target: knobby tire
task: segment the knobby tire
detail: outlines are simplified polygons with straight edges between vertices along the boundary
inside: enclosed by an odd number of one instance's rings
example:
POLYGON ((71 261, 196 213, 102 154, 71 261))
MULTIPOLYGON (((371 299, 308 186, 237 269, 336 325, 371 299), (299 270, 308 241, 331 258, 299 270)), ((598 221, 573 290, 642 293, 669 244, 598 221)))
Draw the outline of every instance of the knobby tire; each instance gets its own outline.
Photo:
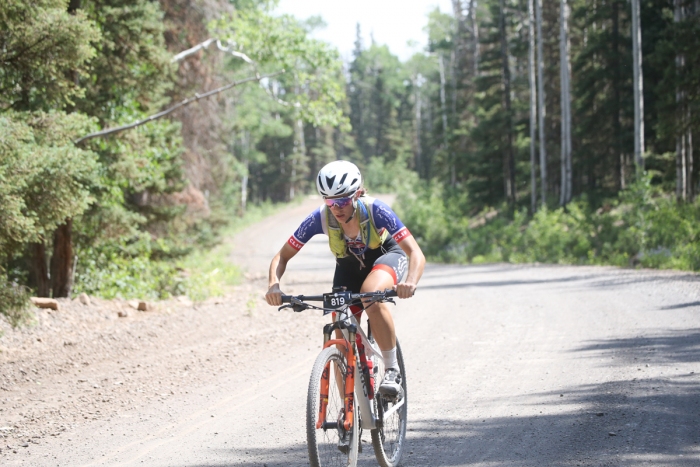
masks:
MULTIPOLYGON (((397 357, 402 380, 401 384, 403 391, 404 405, 393 414, 384 422, 383 427, 371 430, 371 435, 374 451, 378 462, 381 467, 397 467, 405 450, 405 441, 407 422, 407 395, 406 372, 400 345, 397 340, 397 357)), ((378 414, 381 416, 394 405, 390 402, 383 398, 378 392, 375 397, 375 402, 378 406, 378 414)), ((380 379, 384 372, 383 363, 379 361, 380 366, 376 376, 380 379)), ((376 387, 379 386, 379 380, 376 387)))
POLYGON ((355 467, 357 462, 360 433, 360 425, 359 414, 356 404, 354 409, 355 417, 352 429, 348 435, 349 441, 348 451, 345 455, 338 447, 340 432, 336 429, 316 429, 319 412, 321 380, 326 365, 330 362, 330 375, 328 401, 326 413, 326 420, 330 422, 337 421, 344 412, 344 395, 338 387, 338 380, 345 388, 345 380, 348 376, 345 356, 337 349, 332 346, 321 351, 314 364, 310 379, 307 400, 307 439, 310 467, 355 467))

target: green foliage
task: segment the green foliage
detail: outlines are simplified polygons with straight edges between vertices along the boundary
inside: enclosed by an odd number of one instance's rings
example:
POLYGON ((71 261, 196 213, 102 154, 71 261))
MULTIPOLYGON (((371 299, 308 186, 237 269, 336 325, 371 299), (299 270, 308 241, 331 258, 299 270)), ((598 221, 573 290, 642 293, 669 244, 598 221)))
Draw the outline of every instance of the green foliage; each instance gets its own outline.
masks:
MULTIPOLYGON (((230 243, 222 243, 206 250, 190 250, 188 254, 175 259, 162 260, 157 257, 169 254, 169 243, 163 240, 156 242, 142 236, 129 242, 103 244, 98 247, 83 248, 77 252, 79 258, 74 289, 75 294, 83 292, 107 298, 140 299, 165 299, 173 296, 186 295, 195 301, 202 301, 211 296, 223 295, 227 288, 240 282, 241 273, 238 267, 230 262, 229 257, 232 246, 230 243)), ((229 223, 225 229, 219 232, 220 237, 229 236, 248 225, 268 216, 282 207, 269 204, 263 204, 252 208, 243 216, 229 223)))
POLYGON ((158 299, 167 298, 173 295, 182 295, 186 293, 184 282, 173 264, 168 262, 151 260, 150 255, 144 254, 137 256, 127 256, 116 250, 111 251, 88 249, 78 251, 79 259, 76 274, 76 283, 73 289, 76 294, 84 292, 91 295, 95 295, 107 298, 125 298, 158 299))
POLYGON ((384 160, 379 157, 373 157, 363 172, 365 174, 363 182, 366 188, 372 192, 385 193, 395 193, 405 188, 407 189, 418 184, 418 177, 416 173, 408 168, 406 157, 403 157, 392 160, 384 160))
POLYGON ((31 322, 31 315, 29 311, 31 308, 31 303, 29 300, 30 295, 27 288, 17 284, 7 282, 3 274, 0 274, 0 315, 6 318, 13 328, 31 322))
POLYGON ((542 209, 530 217, 525 210, 517 211, 511 217, 505 209, 498 211, 488 209, 473 218, 461 220, 454 216, 458 199, 443 196, 443 188, 434 184, 431 188, 402 194, 397 209, 425 252, 434 259, 453 262, 506 262, 517 263, 538 262, 560 264, 592 264, 700 270, 700 202, 680 205, 651 185, 648 178, 644 178, 599 209, 593 209, 585 198, 578 199, 563 208, 552 210, 542 209))
POLYGON ((68 0, 38 0, 29 2, 22 0, 5 0, 0 11, 0 93, 0 109, 12 108, 25 111, 59 109, 68 104, 72 104, 74 98, 82 96, 84 90, 76 84, 77 77, 87 74, 89 60, 95 56, 95 51, 91 44, 101 37, 95 24, 81 11, 68 13, 68 0))
POLYGON ((285 74, 275 79, 285 88, 284 98, 289 104, 295 106, 301 118, 316 125, 338 125, 344 122, 340 104, 344 100, 345 94, 340 80, 342 65, 337 51, 324 42, 309 38, 306 25, 290 15, 273 16, 270 11, 274 5, 270 2, 262 7, 258 4, 246 4, 227 16, 212 24, 211 28, 238 51, 244 53, 253 60, 259 69, 272 72, 285 71, 285 74))
POLYGON ((439 256, 444 247, 449 243, 451 230, 448 209, 444 202, 444 187, 437 183, 415 184, 412 188, 404 187, 397 200, 395 211, 399 216, 404 224, 408 226, 426 255, 433 257, 439 256))
POLYGON ((82 213, 90 201, 90 187, 97 171, 95 153, 74 147, 71 139, 93 127, 91 121, 82 115, 57 112, 46 113, 42 112, 24 113, 9 111, 0 115, 0 253, 6 257, 16 251, 16 247, 27 242, 37 242, 51 233, 53 229, 67 218, 82 213))
POLYGON ((408 96, 409 76, 397 57, 392 54, 387 47, 373 44, 367 49, 362 48, 361 37, 357 37, 355 56, 349 67, 350 77, 348 88, 352 133, 354 144, 359 153, 356 158, 369 165, 373 158, 378 158, 383 162, 399 161, 404 165, 412 156, 412 139, 410 135, 410 129, 412 125, 412 113, 407 101, 408 96))
POLYGON ((169 101, 165 93, 173 88, 175 65, 171 63, 172 54, 166 48, 164 33, 163 13, 158 2, 126 0, 85 0, 79 14, 87 16, 100 30, 99 40, 93 40, 97 52, 89 62, 91 73, 80 82, 84 95, 76 101, 76 110, 98 118, 105 125, 123 124, 127 113, 133 119, 144 116, 141 112, 153 112, 169 101))

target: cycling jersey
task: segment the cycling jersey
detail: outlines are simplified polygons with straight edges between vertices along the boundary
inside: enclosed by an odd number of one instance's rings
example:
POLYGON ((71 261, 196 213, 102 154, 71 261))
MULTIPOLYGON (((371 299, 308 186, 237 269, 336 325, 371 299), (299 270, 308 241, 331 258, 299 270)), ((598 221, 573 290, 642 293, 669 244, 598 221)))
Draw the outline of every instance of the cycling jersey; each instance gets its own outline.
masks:
MULTIPOLYGON (((350 238, 345 235, 341 251, 334 251, 334 241, 329 235, 329 245, 336 257, 336 265, 333 282, 334 287, 344 286, 350 292, 359 293, 364 282, 372 271, 382 270, 390 274, 395 285, 404 280, 408 270, 408 258, 398 243, 411 235, 395 213, 387 204, 369 196, 362 196, 358 202, 356 213, 359 217, 361 229, 356 238, 350 238), (372 231, 363 234, 363 226, 372 231), (352 254, 345 254, 345 249, 352 254)), ((298 251, 315 235, 322 234, 337 233, 338 223, 325 204, 308 215, 287 242, 298 251)), ((352 306, 353 314, 359 316, 363 307, 352 306)))
MULTIPOLYGON (((384 237, 385 230, 398 243, 410 235, 410 233, 390 207, 385 203, 375 198, 363 196, 361 202, 369 208, 367 213, 371 218, 371 228, 375 228, 379 237, 384 237)), ((301 224, 287 242, 298 251, 314 236, 318 234, 329 235, 329 216, 333 215, 328 211, 328 207, 324 204, 309 215, 301 224)), ((345 236, 345 244, 353 254, 362 254, 367 249, 366 240, 362 238, 362 229, 357 238, 352 239, 345 236)), ((365 235, 365 239, 371 236, 365 235)))

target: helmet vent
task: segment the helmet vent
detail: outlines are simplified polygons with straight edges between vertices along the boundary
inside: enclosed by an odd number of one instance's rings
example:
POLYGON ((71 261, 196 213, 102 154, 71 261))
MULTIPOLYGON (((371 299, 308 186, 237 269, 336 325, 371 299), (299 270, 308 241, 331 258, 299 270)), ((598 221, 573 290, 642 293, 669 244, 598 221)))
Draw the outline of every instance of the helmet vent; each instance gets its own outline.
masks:
POLYGON ((329 188, 333 186, 334 181, 336 177, 335 175, 331 177, 326 176, 326 179, 327 185, 329 188))
POLYGON ((350 185, 352 186, 359 180, 356 178, 354 179, 353 179, 350 185))
POLYGON ((338 186, 339 188, 343 186, 343 183, 347 177, 348 174, 346 173, 344 173, 338 184, 338 186))

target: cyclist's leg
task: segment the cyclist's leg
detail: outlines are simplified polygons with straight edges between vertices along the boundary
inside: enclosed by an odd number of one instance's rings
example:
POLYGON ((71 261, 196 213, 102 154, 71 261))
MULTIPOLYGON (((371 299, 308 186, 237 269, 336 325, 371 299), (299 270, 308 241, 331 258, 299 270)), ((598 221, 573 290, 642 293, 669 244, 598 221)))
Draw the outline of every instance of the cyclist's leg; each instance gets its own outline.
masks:
MULTIPOLYGON (((393 287, 404 278, 407 270, 407 259, 400 247, 395 246, 387 251, 375 261, 369 274, 362 284, 361 291, 365 292, 382 291, 393 287)), ((376 342, 382 351, 388 351, 396 348, 396 341, 395 330, 390 308, 388 303, 376 303, 367 308, 368 316, 376 342)))
MULTIPOLYGON (((388 303, 375 303, 367 308, 368 317, 375 340, 382 351, 385 371, 379 388, 379 393, 394 398, 399 396, 401 392, 402 377, 399 365, 394 323, 388 303)), ((389 289, 402 280, 407 268, 407 259, 403 252, 397 247, 390 249, 375 261, 371 272, 363 284, 362 291, 366 292, 389 289)))
MULTIPOLYGON (((396 341, 394 323, 388 303, 375 303, 366 309, 368 318, 372 329, 372 333, 377 343, 381 350, 386 351, 393 349, 396 345, 396 341)), ((363 283, 361 288, 361 292, 368 292, 379 291, 392 288, 395 284, 392 275, 382 269, 374 269, 367 277, 363 283)))

